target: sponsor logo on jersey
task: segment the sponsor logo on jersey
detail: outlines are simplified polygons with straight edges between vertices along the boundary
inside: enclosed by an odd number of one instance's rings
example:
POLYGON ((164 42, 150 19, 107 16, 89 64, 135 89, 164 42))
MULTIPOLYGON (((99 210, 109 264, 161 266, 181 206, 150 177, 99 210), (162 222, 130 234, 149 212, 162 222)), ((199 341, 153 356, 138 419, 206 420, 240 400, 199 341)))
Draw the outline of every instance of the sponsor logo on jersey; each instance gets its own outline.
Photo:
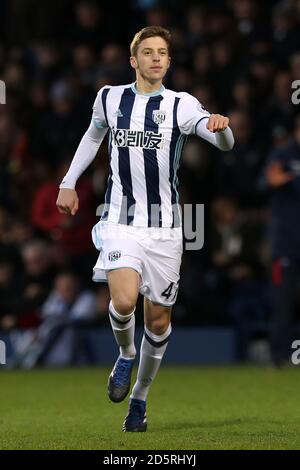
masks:
POLYGON ((146 149, 163 149, 163 134, 158 132, 150 131, 138 131, 126 129, 118 129, 112 128, 112 139, 114 144, 119 147, 140 147, 146 149))
POLYGON ((108 257, 110 261, 117 261, 121 256, 121 251, 111 251, 110 253, 109 251, 108 257))
POLYGON ((162 110, 153 110, 152 117, 153 121, 157 124, 161 124, 165 121, 166 115, 166 111, 162 110))

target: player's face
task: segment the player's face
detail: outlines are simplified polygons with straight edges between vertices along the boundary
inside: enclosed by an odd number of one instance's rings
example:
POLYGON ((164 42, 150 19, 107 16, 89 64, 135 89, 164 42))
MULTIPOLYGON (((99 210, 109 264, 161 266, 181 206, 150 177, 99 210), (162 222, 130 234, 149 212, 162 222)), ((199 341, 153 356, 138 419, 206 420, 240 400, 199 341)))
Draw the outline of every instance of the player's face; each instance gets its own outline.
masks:
POLYGON ((152 37, 143 40, 138 47, 136 57, 131 57, 130 59, 132 67, 136 70, 137 74, 140 74, 144 80, 145 79, 152 83, 161 81, 165 75, 170 64, 170 60, 167 43, 162 37, 152 37))

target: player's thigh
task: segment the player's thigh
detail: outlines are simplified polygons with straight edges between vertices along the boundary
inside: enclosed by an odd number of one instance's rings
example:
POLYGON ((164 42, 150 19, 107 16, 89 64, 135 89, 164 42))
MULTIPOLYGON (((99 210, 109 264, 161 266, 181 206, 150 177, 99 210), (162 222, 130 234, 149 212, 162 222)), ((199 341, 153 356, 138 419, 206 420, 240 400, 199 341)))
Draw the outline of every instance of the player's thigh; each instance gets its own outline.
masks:
POLYGON ((169 307, 175 304, 179 287, 181 259, 182 255, 182 244, 181 239, 174 239, 162 238, 160 239, 153 239, 146 248, 146 255, 144 259, 143 268, 141 273, 143 284, 141 291, 154 305, 159 305, 169 307))
POLYGON ((153 333, 158 335, 162 335, 167 329, 170 323, 171 319, 172 306, 166 306, 155 303, 148 299, 149 298, 144 297, 144 321, 147 328, 153 333))
POLYGON ((140 277, 139 273, 135 270, 131 268, 120 268, 107 271, 107 276, 111 299, 114 307, 118 313, 126 315, 132 312, 136 304, 139 293, 140 277))

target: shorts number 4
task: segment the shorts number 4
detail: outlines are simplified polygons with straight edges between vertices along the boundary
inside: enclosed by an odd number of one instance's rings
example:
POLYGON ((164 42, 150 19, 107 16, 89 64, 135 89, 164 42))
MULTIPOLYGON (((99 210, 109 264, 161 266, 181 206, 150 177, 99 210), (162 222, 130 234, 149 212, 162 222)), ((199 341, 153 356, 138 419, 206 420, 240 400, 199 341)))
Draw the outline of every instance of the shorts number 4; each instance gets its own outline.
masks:
POLYGON ((161 296, 165 297, 169 302, 169 298, 172 302, 173 301, 175 300, 178 292, 179 284, 180 283, 171 282, 168 286, 161 294, 161 296))

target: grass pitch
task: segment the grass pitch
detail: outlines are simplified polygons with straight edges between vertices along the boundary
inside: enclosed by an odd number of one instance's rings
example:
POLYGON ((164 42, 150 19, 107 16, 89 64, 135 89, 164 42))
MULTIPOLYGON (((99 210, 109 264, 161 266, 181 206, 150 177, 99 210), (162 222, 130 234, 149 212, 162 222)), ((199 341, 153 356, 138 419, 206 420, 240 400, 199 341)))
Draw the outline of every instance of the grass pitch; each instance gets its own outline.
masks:
POLYGON ((146 449, 150 450, 205 449, 300 449, 299 369, 295 367, 278 370, 250 367, 162 367, 150 392, 147 409, 149 430, 145 433, 122 433, 121 428, 127 409, 127 399, 121 404, 110 403, 106 394, 106 384, 110 369, 70 369, 64 370, 0 371, 0 449, 86 449, 123 450, 146 449))

